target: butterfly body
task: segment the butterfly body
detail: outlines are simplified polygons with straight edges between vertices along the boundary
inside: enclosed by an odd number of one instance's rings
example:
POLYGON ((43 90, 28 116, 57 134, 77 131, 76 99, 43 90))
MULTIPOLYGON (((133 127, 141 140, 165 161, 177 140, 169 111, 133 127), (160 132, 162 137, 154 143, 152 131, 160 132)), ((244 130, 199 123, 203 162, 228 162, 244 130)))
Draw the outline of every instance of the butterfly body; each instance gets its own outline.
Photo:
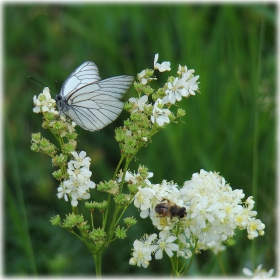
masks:
POLYGON ((63 114, 69 117, 85 130, 96 131, 101 129, 115 120, 123 110, 123 102, 120 100, 129 89, 135 77, 125 75, 113 77, 102 80, 99 76, 98 68, 92 61, 85 62, 74 71, 70 75, 63 84, 60 93, 56 97, 56 102, 61 114, 63 114))

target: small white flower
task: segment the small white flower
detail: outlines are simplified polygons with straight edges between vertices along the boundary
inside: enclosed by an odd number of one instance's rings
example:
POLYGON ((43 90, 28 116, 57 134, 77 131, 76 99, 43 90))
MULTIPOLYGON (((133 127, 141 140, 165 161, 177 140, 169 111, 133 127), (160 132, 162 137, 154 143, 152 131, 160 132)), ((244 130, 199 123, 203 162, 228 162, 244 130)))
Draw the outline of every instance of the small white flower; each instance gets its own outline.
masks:
POLYGON ((171 70, 170 65, 171 65, 169 61, 165 61, 161 63, 162 64, 157 63, 159 55, 158 57, 158 52, 155 56, 154 61, 154 69, 158 69, 160 72, 169 71, 171 70))
POLYGON ((130 97, 129 102, 134 103, 134 105, 132 109, 131 110, 132 113, 134 113, 138 111, 144 111, 145 106, 147 108, 153 106, 150 104, 146 104, 148 100, 148 96, 146 95, 144 95, 140 98, 131 98, 130 97))
POLYGON ((184 84, 183 88, 181 92, 182 96, 184 96, 186 97, 191 94, 191 95, 195 95, 195 91, 199 90, 198 89, 198 85, 197 81, 199 77, 200 76, 191 77, 191 79, 188 73, 184 73, 181 79, 183 80, 184 84))
POLYGON ((265 225, 258 219, 252 218, 249 222, 247 226, 248 235, 251 240, 259 235, 259 231, 262 231, 265 227, 265 225))
POLYGON ((155 194, 155 192, 150 188, 146 188, 148 187, 143 188, 139 187, 139 190, 135 196, 134 205, 142 211, 151 208, 153 205, 153 201, 155 194))
POLYGON ((78 154, 77 152, 72 152, 73 157, 77 160, 72 160, 68 163, 68 167, 67 172, 69 175, 69 179, 64 181, 58 189, 58 195, 57 193, 58 198, 64 197, 65 200, 68 201, 68 194, 71 198, 71 205, 75 207, 78 203, 78 200, 85 199, 90 199, 89 189, 95 188, 96 184, 90 180, 92 173, 89 169, 90 161, 91 159, 88 157, 86 157, 86 153, 82 151, 78 154))
MULTIPOLYGON (((125 176, 124 181, 128 182, 131 184, 135 184, 141 187, 145 186, 146 185, 151 185, 151 182, 147 179, 153 177, 153 173, 152 172, 148 172, 147 177, 142 177, 138 169, 138 173, 137 174, 133 173, 133 174, 129 171, 126 172, 125 176)), ((120 173, 118 176, 118 182, 121 182, 122 180, 123 173, 120 173)))
POLYGON ((86 152, 82 151, 78 154, 77 152, 72 152, 72 154, 75 159, 76 160, 72 160, 71 159, 70 164, 74 165, 75 168, 79 168, 83 166, 87 168, 91 165, 90 164, 91 159, 88 157, 86 157, 86 152))
POLYGON ((68 163, 68 167, 67 171, 70 176, 73 175, 77 175, 77 176, 79 175, 84 177, 85 178, 90 178, 92 174, 92 172, 87 168, 89 167, 75 168, 74 167, 73 163, 69 162, 68 163))
POLYGON ((163 109, 158 106, 161 106, 163 104, 161 99, 157 99, 157 100, 154 105, 153 114, 151 117, 151 121, 154 123, 156 122, 159 126, 163 126, 165 122, 166 123, 169 123, 170 121, 169 117, 168 117, 170 114, 170 110, 166 109, 163 109))
POLYGON ((195 71, 192 69, 188 70, 187 66, 181 66, 179 63, 177 74, 178 72, 179 76, 182 76, 183 73, 189 73, 190 75, 194 73, 195 71))
POLYGON ((183 79, 178 79, 178 77, 176 77, 172 83, 170 82, 167 83, 168 88, 165 93, 166 93, 166 95, 163 99, 163 104, 165 104, 169 102, 172 104, 173 104, 177 101, 181 101, 182 97, 181 90, 183 89, 184 81, 183 79))
POLYGON ((159 234, 160 239, 157 242, 158 247, 157 247, 155 255, 155 259, 162 259, 163 255, 163 251, 165 251, 169 257, 171 257, 173 256, 173 252, 171 251, 177 251, 179 248, 178 244, 173 243, 177 238, 169 233, 168 231, 161 231, 159 234))
POLYGON ((68 194, 72 191, 67 188, 66 187, 63 182, 57 189, 58 191, 57 195, 59 199, 63 197, 65 201, 68 201, 68 194))
POLYGON ((149 265, 149 261, 152 259, 151 254, 155 248, 156 247, 152 244, 156 238, 156 234, 151 234, 153 235, 145 235, 139 240, 135 240, 133 244, 134 248, 133 249, 132 257, 129 262, 129 264, 134 265, 136 265, 140 267, 142 266, 145 268, 149 265))
POLYGON ((139 74, 138 72, 137 77, 141 84, 145 85, 149 82, 153 80, 158 80, 154 77, 151 77, 147 75, 147 71, 148 69, 146 70, 142 70, 139 74))
POLYGON ((141 83, 144 85, 146 85, 148 81, 147 77, 146 76, 146 70, 142 70, 138 75, 138 79, 140 82, 141 83))
POLYGON ((249 277, 253 279, 266 279, 271 278, 274 272, 274 269, 270 269, 267 273, 265 269, 262 269, 262 264, 260 264, 256 269, 254 272, 247 268, 243 268, 243 270, 242 270, 244 275, 249 277))
POLYGON ((178 73, 180 77, 176 77, 173 82, 168 82, 167 85, 167 90, 165 91, 166 95, 163 99, 163 104, 169 103, 173 104, 177 101, 181 101, 182 97, 187 97, 190 95, 195 95, 195 91, 199 90, 198 89, 198 84, 197 80, 200 76, 193 76, 194 70, 188 70, 186 66, 183 66, 179 65, 178 73))
POLYGON ((55 100, 51 98, 50 92, 48 87, 43 88, 43 92, 39 94, 38 99, 35 95, 33 98, 33 101, 35 106, 33 109, 33 111, 34 113, 47 112, 47 111, 52 113, 54 114, 58 114, 58 112, 55 108, 56 101, 55 100))

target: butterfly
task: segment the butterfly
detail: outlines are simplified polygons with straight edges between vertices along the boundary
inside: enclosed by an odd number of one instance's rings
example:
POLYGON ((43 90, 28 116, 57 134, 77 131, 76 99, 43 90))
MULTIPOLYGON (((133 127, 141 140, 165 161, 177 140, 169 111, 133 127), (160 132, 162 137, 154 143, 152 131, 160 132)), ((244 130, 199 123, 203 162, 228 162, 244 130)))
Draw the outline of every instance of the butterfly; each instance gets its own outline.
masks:
POLYGON ((93 131, 97 131, 103 128, 115 120, 121 114, 123 107, 123 102, 120 100, 129 89, 134 79, 133 76, 122 75, 101 80, 97 66, 92 61, 86 61, 73 71, 63 84, 60 92, 55 98, 60 114, 66 115, 81 127, 86 130, 93 131))

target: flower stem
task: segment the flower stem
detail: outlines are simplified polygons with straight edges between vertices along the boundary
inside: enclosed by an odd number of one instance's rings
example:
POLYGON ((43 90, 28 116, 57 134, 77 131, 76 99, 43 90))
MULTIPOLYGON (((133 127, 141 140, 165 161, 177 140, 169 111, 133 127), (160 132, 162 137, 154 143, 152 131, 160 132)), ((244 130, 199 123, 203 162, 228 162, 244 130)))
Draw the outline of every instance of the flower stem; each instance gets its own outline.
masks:
POLYGON ((189 263, 188 265, 182 273, 182 271, 184 268, 188 260, 187 260, 185 264, 183 265, 182 266, 181 270, 179 272, 180 275, 185 275, 185 274, 189 269, 190 268, 194 258, 196 248, 198 240, 197 239, 192 253, 191 260, 190 258, 189 263))
POLYGON ((96 275, 97 278, 101 278, 101 270, 102 256, 102 252, 100 252, 93 254, 93 256, 95 265, 96 275))

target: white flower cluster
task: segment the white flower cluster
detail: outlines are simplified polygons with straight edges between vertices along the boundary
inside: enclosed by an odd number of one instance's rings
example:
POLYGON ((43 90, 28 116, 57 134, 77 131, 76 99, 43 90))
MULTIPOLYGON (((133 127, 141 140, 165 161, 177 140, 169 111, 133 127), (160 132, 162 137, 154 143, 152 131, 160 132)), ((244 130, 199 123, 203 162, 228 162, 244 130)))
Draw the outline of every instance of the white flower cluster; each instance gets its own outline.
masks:
POLYGON ((48 87, 43 88, 43 92, 39 94, 38 99, 35 94, 34 98, 33 96, 33 100, 35 107, 33 108, 33 112, 36 113, 45 112, 49 112, 54 114, 58 114, 58 112, 56 109, 56 102, 55 100, 51 98, 50 92, 48 87))
POLYGON ((59 199, 63 197, 67 202, 70 195, 71 201, 71 205, 75 207, 78 203, 78 200, 85 199, 90 199, 89 189, 95 188, 96 184, 90 180, 92 173, 89 169, 91 159, 88 157, 86 157, 86 152, 82 151, 78 154, 77 152, 72 152, 72 154, 75 159, 68 162, 68 167, 67 172, 69 175, 69 179, 65 181, 64 180, 58 189, 57 195, 59 199))
POLYGON ((170 68, 171 63, 169 61, 165 61, 161 63, 162 64, 157 63, 159 55, 158 56, 158 52, 155 56, 154 61, 154 69, 156 69, 160 71, 160 72, 169 71, 171 70, 171 66, 170 68))
POLYGON ((150 104, 146 104, 148 100, 148 96, 147 95, 143 95, 141 98, 134 98, 134 97, 129 99, 129 103, 130 102, 134 104, 134 106, 131 111, 131 113, 135 113, 135 112, 139 111, 143 112, 146 107, 147 109, 153 105, 150 104))
POLYGON ((163 251, 165 251, 169 257, 173 257, 173 251, 179 251, 179 245, 173 242, 177 239, 177 237, 168 233, 168 232, 163 231, 159 233, 159 240, 156 234, 149 235, 145 235, 139 240, 135 240, 133 245, 134 245, 132 256, 133 257, 129 260, 129 264, 133 265, 142 266, 145 268, 149 265, 149 261, 152 259, 151 255, 154 254, 156 259, 162 259, 163 255, 163 251))
MULTIPOLYGON (((144 188, 147 186, 151 186, 152 185, 150 181, 147 179, 153 177, 153 173, 152 172, 148 172, 143 174, 142 172, 143 167, 140 165, 137 173, 133 173, 129 171, 126 171, 124 178, 124 181, 134 186, 139 189, 144 188)), ((123 177, 123 175, 122 170, 118 175, 118 177, 117 182, 121 182, 123 177)))
POLYGON ((187 70, 187 66, 183 66, 179 65, 178 73, 180 77, 176 77, 173 82, 168 82, 167 87, 168 85, 168 89, 165 91, 166 95, 163 99, 163 104, 169 103, 173 104, 177 101, 181 101, 183 96, 184 97, 188 97, 190 95, 195 95, 195 91, 199 90, 198 89, 198 84, 197 79, 198 81, 199 76, 195 76, 193 75, 194 71, 193 69, 187 70))
POLYGON ((252 279, 266 279, 271 278, 274 272, 274 269, 270 269, 268 272, 264 269, 262 269, 262 264, 260 264, 256 269, 255 271, 251 271, 251 270, 247 268, 243 268, 243 272, 244 274, 252 279))
POLYGON ((243 205, 242 199, 245 197, 243 190, 239 189, 233 190, 226 182, 224 178, 215 173, 202 170, 200 172, 193 174, 191 180, 185 182, 181 191, 185 203, 190 206, 187 210, 190 223, 190 227, 187 231, 187 236, 193 235, 198 237, 199 242, 201 249, 206 249, 216 244, 224 241, 233 236, 235 228, 243 229, 247 229, 248 237, 249 239, 253 239, 259 235, 264 235, 264 230, 265 226, 260 220, 255 218, 257 212, 252 210, 254 203, 253 198, 250 196, 243 205))
MULTIPOLYGON (((166 123, 170 123, 169 116, 171 113, 167 108, 163 108, 165 104, 175 104, 176 101, 181 101, 183 97, 187 97, 190 95, 195 95, 195 91, 198 91, 198 81, 199 76, 193 76, 194 70, 188 70, 187 66, 183 66, 179 65, 178 72, 179 76, 175 78, 172 82, 168 82, 164 87, 165 95, 162 99, 158 98, 154 104, 147 104, 149 98, 145 95, 139 98, 130 98, 129 101, 133 104, 132 113, 139 111, 143 111, 145 107, 153 106, 153 109, 151 119, 152 123, 157 123, 157 125, 162 126, 166 123)), ((150 77, 149 74, 151 70, 147 69, 138 74, 138 80, 142 85, 146 85, 150 82, 157 79, 154 77, 150 77)), ((154 69, 162 72, 171 70, 170 62, 166 61, 162 62, 161 64, 157 62, 158 60, 158 54, 156 54, 154 60, 154 69)))
POLYGON ((157 99, 154 105, 153 110, 153 115, 151 116, 151 120, 154 124, 156 122, 159 126, 163 126, 165 122, 166 123, 169 123, 170 121, 169 117, 168 117, 171 113, 169 109, 165 109, 161 107, 163 107, 162 104, 163 101, 161 99, 157 99))
MULTIPOLYGON (((167 240, 167 236, 171 237, 175 235, 176 239, 172 238, 172 242, 176 241, 177 249, 173 246, 171 251, 177 251, 177 256, 181 256, 188 259, 192 254, 188 248, 192 246, 196 251, 210 249, 216 253, 224 249, 221 243, 234 236, 235 229, 247 229, 249 239, 253 239, 259 235, 263 235, 265 226, 260 220, 255 218, 257 212, 252 210, 254 203, 253 198, 249 197, 243 204, 242 200, 245 196, 242 190, 233 190, 226 182, 224 178, 215 173, 202 170, 200 172, 193 174, 191 180, 185 182, 183 187, 179 188, 175 183, 164 181, 160 184, 152 184, 143 188, 140 187, 135 197, 134 204, 140 211, 140 216, 143 218, 150 217, 154 226, 160 231, 160 238, 163 233, 167 240)), ((140 249, 138 242, 134 244, 134 250, 133 257, 130 263, 139 264, 136 257, 140 249)), ((155 248, 151 247, 150 252, 155 252, 155 248)), ((149 262, 149 257, 144 260, 149 262)), ((148 248, 146 242, 144 248, 148 248)))

